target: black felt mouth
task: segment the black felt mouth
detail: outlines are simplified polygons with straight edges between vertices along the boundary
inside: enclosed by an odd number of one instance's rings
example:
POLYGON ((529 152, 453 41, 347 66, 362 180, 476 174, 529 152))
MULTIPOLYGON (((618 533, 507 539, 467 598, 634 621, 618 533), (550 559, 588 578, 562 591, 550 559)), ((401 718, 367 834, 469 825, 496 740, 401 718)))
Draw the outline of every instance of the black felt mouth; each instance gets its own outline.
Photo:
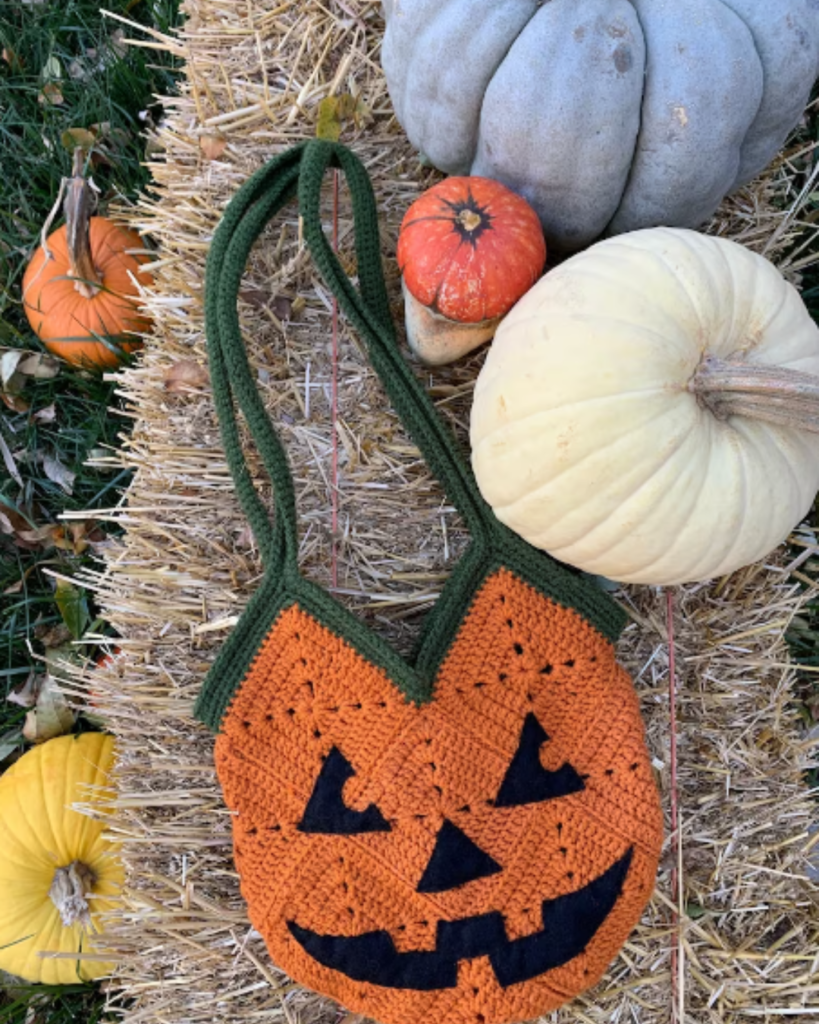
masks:
POLYGON ((542 903, 542 927, 540 931, 514 940, 508 939, 502 915, 499 911, 438 923, 436 950, 399 953, 389 933, 383 929, 350 937, 319 934, 292 921, 287 921, 289 930, 309 955, 321 964, 355 980, 392 988, 420 990, 433 990, 457 987, 457 961, 487 955, 499 984, 504 987, 529 980, 569 962, 583 951, 610 913, 621 893, 633 855, 633 846, 600 876, 579 890, 542 903))

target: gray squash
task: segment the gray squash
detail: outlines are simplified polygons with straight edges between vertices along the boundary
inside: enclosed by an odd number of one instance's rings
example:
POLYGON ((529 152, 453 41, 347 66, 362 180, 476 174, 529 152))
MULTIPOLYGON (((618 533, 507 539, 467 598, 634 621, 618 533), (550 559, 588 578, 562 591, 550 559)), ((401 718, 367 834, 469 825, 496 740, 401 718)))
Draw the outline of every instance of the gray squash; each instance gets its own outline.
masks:
POLYGON ((495 178, 522 194, 538 211, 549 243, 562 250, 576 250, 602 235, 658 225, 697 227, 710 217, 724 196, 753 178, 772 160, 801 116, 819 70, 819 0, 383 0, 386 27, 381 58, 396 114, 412 143, 438 168, 450 174, 476 174, 495 178))

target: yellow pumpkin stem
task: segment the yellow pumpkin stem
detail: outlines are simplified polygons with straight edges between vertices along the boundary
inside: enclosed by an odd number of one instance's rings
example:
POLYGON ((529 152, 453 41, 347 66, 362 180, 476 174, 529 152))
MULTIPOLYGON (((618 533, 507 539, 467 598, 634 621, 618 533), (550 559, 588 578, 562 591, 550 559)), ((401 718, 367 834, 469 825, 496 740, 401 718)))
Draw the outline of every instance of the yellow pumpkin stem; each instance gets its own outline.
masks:
POLYGON ((96 198, 89 182, 83 175, 84 154, 81 146, 74 149, 72 176, 69 180, 64 206, 67 233, 66 237, 70 264, 70 277, 74 279, 77 292, 85 298, 93 298, 101 289, 101 277, 94 264, 90 244, 89 228, 91 216, 96 205, 96 198))
POLYGON ((783 367, 749 363, 736 360, 723 360, 708 355, 701 362, 689 385, 689 390, 695 394, 699 402, 721 420, 734 416, 744 416, 807 432, 819 433, 819 376, 783 367))
POLYGON ((49 896, 60 914, 63 925, 68 928, 78 923, 89 932, 93 930, 89 905, 86 898, 96 881, 96 876, 92 869, 82 862, 76 860, 67 866, 56 869, 49 892, 49 896))

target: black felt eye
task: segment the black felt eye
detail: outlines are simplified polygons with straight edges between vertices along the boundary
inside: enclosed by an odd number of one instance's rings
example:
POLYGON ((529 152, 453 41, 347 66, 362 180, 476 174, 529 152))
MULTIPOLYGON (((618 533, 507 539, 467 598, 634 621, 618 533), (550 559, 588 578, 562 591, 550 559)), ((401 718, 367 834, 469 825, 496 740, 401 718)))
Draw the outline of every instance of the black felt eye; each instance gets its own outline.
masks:
POLYGON ((509 807, 544 801, 569 795, 586 789, 580 774, 567 762, 555 771, 546 770, 541 764, 539 756, 540 746, 550 738, 531 711, 525 718, 518 748, 506 773, 495 801, 495 807, 509 807))
POLYGON ((352 810, 344 804, 342 790, 347 780, 355 775, 352 765, 337 748, 333 747, 325 759, 306 807, 304 815, 297 827, 300 832, 311 833, 351 835, 372 832, 391 831, 391 827, 375 805, 371 804, 363 811, 352 810))

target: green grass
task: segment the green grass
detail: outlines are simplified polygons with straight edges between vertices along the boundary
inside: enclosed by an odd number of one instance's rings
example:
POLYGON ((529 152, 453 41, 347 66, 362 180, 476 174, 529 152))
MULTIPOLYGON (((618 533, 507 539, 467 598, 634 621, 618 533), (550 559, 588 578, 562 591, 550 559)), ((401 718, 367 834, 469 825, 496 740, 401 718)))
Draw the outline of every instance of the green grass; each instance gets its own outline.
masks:
MULTIPOLYGON (((163 111, 156 97, 175 92, 175 61, 167 54, 122 46, 121 35, 139 37, 140 33, 102 15, 102 7, 164 32, 178 22, 178 0, 48 0, 41 2, 0 0, 0 151, 4 156, 0 181, 0 348, 42 349, 27 323, 21 304, 20 284, 26 263, 39 242, 40 231, 58 195, 61 178, 70 175, 73 144, 94 139, 89 169, 100 192, 100 214, 116 199, 132 199, 150 184, 145 162, 145 125, 159 120, 163 111)), ((104 529, 90 520, 75 538, 60 534, 57 517, 67 510, 92 510, 115 504, 128 475, 84 465, 93 450, 117 445, 130 422, 111 410, 117 403, 113 385, 92 374, 63 367, 54 379, 29 379, 10 405, 0 401, 0 437, 15 461, 17 480, 0 458, 0 553, 0 738, 20 729, 26 710, 6 701, 7 694, 43 665, 34 658, 98 625, 90 595, 62 590, 58 604, 50 571, 70 577, 93 557, 93 542, 104 540, 104 529), (70 493, 53 478, 58 464, 74 475, 70 493)), ((97 986, 13 987, 0 980, 0 1024, 24 1024, 31 998, 37 998, 36 1021, 51 1024, 73 1021, 96 1022, 102 1018, 104 1001, 97 986)), ((0 753, 0 772, 24 747, 20 741, 7 757, 0 753)))
MULTIPOLYGON (((46 576, 46 569, 69 576, 91 556, 92 548, 78 554, 69 549, 82 547, 82 542, 66 550, 43 543, 32 549, 17 542, 17 534, 29 524, 35 529, 54 522, 60 513, 72 510, 92 510, 116 503, 119 489, 127 482, 127 473, 96 470, 83 465, 92 450, 117 443, 117 433, 127 430, 127 421, 108 410, 112 400, 112 386, 97 377, 66 368, 53 380, 32 381, 22 395, 31 406, 28 413, 0 412, 0 429, 14 455, 23 486, 8 477, 0 486, 0 510, 20 529, 13 535, 3 536, 0 566, 0 678, 5 684, 0 693, 24 679, 32 661, 27 645, 36 627, 54 626, 62 618, 53 597, 53 578, 46 576), (35 456, 50 455, 76 475, 70 495, 44 473, 42 462, 22 460, 28 454, 35 456), (54 406, 54 422, 37 423, 31 414, 54 406), (22 579, 22 589, 12 592, 22 579)), ((0 733, 4 731, 4 716, 10 706, 4 700, 0 712, 0 733)), ((92 537, 102 539, 99 527, 92 537)))
MULTIPOLYGON (((155 97, 174 90, 174 61, 167 55, 121 45, 122 24, 103 16, 96 0, 27 3, 0 1, 0 150, 4 157, 0 197, 0 346, 38 350, 40 344, 29 328, 21 306, 20 281, 28 259, 38 243, 41 228, 58 195, 61 178, 70 174, 73 140, 99 126, 90 169, 100 192, 100 213, 116 198, 133 199, 148 183, 143 130, 146 116, 159 119, 162 109, 155 97)), ((65 510, 100 507, 115 502, 124 477, 83 466, 92 449, 117 444, 117 435, 127 429, 127 421, 107 410, 116 403, 113 384, 66 367, 53 380, 30 380, 18 401, 29 407, 24 413, 0 405, 0 434, 13 455, 22 485, 0 463, 0 509, 21 528, 37 529, 55 521, 65 510), (42 455, 55 458, 75 476, 70 496, 45 470, 42 455), (54 422, 34 419, 53 406, 54 422)), ((18 531, 0 534, 0 732, 6 730, 11 713, 4 698, 9 687, 24 678, 32 662, 28 646, 36 625, 43 629, 61 618, 45 568, 70 576, 90 554, 19 544, 18 531), (22 578, 25 582, 18 593, 4 593, 22 578)), ((177 0, 121 0, 106 5, 114 12, 165 31, 176 22, 177 0)))
POLYGON ((16 985, 11 984, 7 987, 5 1000, 0 1000, 0 1024, 24 1024, 30 1006, 34 1006, 37 1012, 32 1024, 96 1024, 103 1020, 113 1020, 104 1014, 104 1002, 97 985, 40 986, 16 985))

